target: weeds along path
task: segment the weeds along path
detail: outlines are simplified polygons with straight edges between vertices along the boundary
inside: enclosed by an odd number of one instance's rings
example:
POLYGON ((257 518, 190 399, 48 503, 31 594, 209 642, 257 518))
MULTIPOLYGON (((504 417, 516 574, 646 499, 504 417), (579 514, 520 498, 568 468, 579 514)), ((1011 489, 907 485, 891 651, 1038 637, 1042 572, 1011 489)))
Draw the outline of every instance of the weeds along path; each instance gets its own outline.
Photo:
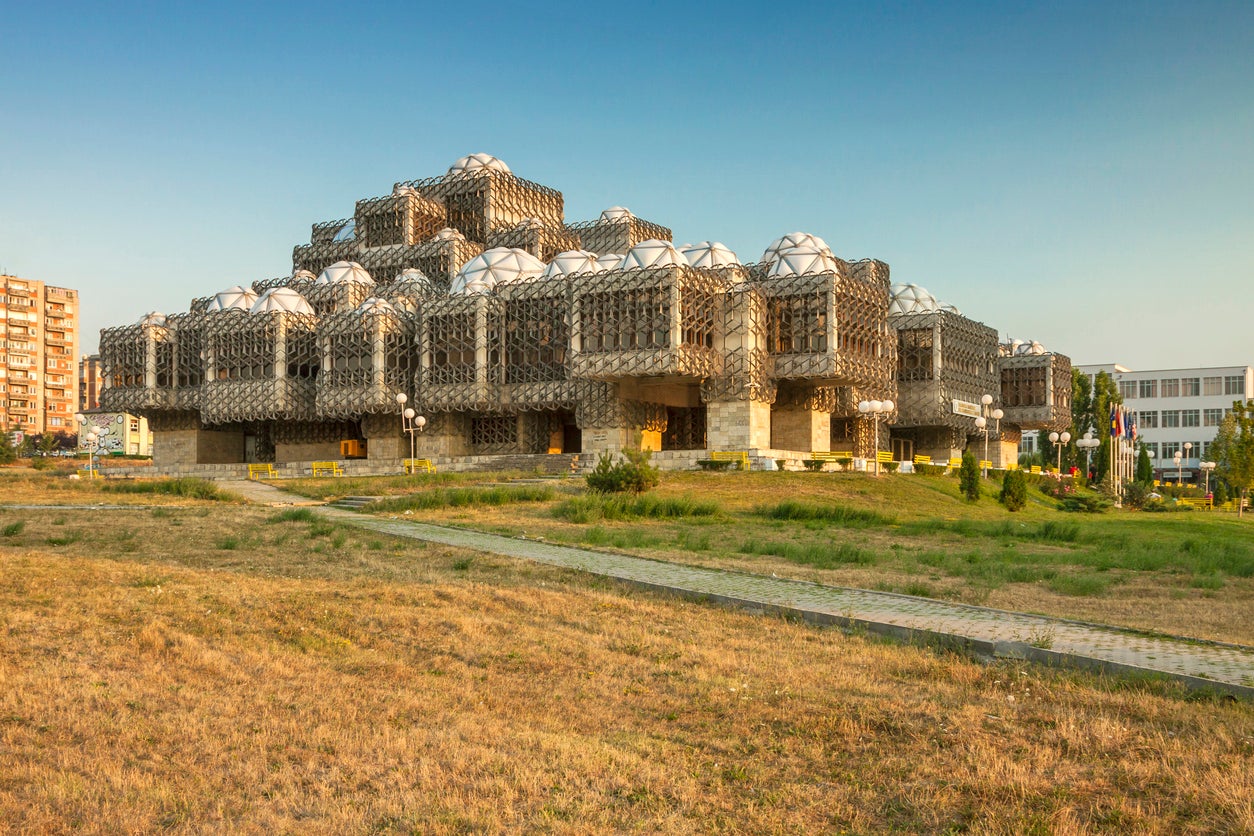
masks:
MULTIPOLYGON (((801 581, 678 564, 615 553, 562 546, 541 541, 395 519, 383 519, 322 505, 316 512, 335 521, 377 532, 529 560, 595 574, 670 593, 786 615, 905 640, 943 646, 988 657, 1007 657, 1123 673, 1164 674, 1192 685, 1254 698, 1254 648, 1149 634, 1107 626, 940 601, 892 593, 820 585, 801 581)), ((253 501, 271 504, 309 504, 308 500, 259 483, 229 483, 223 486, 253 501)))

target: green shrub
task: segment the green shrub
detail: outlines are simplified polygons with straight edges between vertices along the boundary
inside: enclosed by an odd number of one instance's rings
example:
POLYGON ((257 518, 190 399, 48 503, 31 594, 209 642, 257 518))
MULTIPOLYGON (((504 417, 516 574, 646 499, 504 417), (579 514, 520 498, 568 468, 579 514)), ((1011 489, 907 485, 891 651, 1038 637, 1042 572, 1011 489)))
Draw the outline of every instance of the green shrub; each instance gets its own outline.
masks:
POLYGON ((594 470, 586 476, 588 488, 599 493, 616 493, 627 492, 639 494, 649 490, 657 485, 659 481, 658 469, 650 464, 651 451, 645 450, 626 449, 622 451, 623 461, 615 463, 610 452, 602 453, 594 470))
POLYGON ((915 473, 927 476, 943 476, 947 469, 947 465, 931 464, 919 464, 915 466, 915 473))
POLYGON ((1226 503, 1231 499, 1225 483, 1221 480, 1216 480, 1213 492, 1213 500, 1214 504, 1219 505, 1226 503))
POLYGON ((554 490, 546 485, 508 485, 488 488, 435 488, 412 494, 385 498, 371 503, 369 510, 387 512, 455 507, 498 506, 523 502, 540 502, 552 500, 556 495, 554 490))
POLYGON ((1099 513, 1107 510, 1113 504, 1111 500, 1102 494, 1077 494, 1060 500, 1059 510, 1067 512, 1099 513))
POLYGON ((1011 512, 1019 511, 1025 507, 1027 502, 1027 481, 1022 471, 1018 470, 1007 471, 1003 479, 999 499, 1002 504, 1011 512))
POLYGON ((698 460, 697 463, 702 470, 713 471, 725 471, 734 463, 730 460, 698 460))
POLYGON ((977 502, 980 497, 980 473, 978 463, 974 451, 968 450, 963 453, 959 476, 961 493, 969 502, 977 502))
POLYGON ((1142 509, 1149 502, 1152 489, 1150 483, 1137 481, 1125 483, 1123 495, 1123 506, 1133 509, 1142 509))
POLYGON ((823 460, 809 459, 803 459, 802 463, 808 471, 816 472, 822 470, 824 465, 826 462, 823 460))
POLYGON ((901 462, 893 461, 881 463, 881 468, 890 473, 895 473, 899 468, 901 462))
POLYGON ((49 459, 42 457, 36 457, 31 460, 30 466, 35 470, 40 471, 48 470, 54 467, 53 463, 49 459))

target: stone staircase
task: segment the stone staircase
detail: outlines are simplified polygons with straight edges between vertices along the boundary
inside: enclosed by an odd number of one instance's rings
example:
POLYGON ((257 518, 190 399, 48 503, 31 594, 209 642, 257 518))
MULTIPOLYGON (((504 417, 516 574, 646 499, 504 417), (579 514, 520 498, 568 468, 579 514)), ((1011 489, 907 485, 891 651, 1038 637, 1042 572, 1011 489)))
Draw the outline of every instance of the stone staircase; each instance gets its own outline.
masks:
POLYGON ((329 503, 331 507, 347 510, 352 510, 356 511, 361 509, 365 506, 381 498, 374 496, 346 496, 329 503))

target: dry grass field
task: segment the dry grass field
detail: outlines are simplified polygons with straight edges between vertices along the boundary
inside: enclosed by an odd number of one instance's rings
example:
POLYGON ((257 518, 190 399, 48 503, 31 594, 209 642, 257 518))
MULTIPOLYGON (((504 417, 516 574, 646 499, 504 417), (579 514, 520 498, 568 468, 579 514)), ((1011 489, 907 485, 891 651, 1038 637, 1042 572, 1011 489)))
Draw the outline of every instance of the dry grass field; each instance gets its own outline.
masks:
POLYGON ((1243 520, 1221 512, 1076 514, 1057 511, 1053 501, 1036 492, 1026 510, 1011 515, 989 494, 974 506, 959 498, 956 479, 900 475, 874 481, 860 474, 664 472, 661 485, 635 510, 583 495, 581 479, 518 489, 498 504, 480 500, 467 475, 362 481, 349 487, 328 479, 281 482, 282 487, 321 497, 351 493, 393 496, 378 512, 394 516, 408 508, 426 520, 505 533, 522 533, 564 543, 616 550, 665 560, 808 580, 825 584, 885 590, 1214 640, 1254 645, 1254 515, 1243 520))
POLYGON ((127 833, 228 831, 266 833, 699 832, 1254 833, 1254 713, 1247 704, 1186 693, 1162 681, 1130 683, 1007 663, 994 665, 644 593, 547 567, 392 539, 319 521, 306 509, 282 511, 180 497, 178 507, 124 511, 0 509, 0 831, 127 833))

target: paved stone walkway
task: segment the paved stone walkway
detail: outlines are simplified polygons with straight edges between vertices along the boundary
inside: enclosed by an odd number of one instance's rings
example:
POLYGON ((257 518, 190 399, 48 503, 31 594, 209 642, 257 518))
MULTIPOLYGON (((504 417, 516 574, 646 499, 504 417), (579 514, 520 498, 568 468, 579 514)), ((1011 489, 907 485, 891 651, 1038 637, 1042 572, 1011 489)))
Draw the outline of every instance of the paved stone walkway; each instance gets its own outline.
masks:
MULTIPOLYGON (((383 533, 520 558, 596 574, 685 595, 799 615, 814 622, 843 625, 910 640, 949 644, 988 656, 1009 657, 1117 671, 1147 671, 1169 674, 1193 685, 1206 685, 1254 699, 1254 648, 1151 635, 1105 626, 874 591, 817 585, 812 583, 680 564, 404 520, 379 518, 323 506, 318 513, 352 525, 383 533)), ((303 499, 257 483, 229 483, 224 486, 251 499, 272 504, 309 503, 303 499)))

